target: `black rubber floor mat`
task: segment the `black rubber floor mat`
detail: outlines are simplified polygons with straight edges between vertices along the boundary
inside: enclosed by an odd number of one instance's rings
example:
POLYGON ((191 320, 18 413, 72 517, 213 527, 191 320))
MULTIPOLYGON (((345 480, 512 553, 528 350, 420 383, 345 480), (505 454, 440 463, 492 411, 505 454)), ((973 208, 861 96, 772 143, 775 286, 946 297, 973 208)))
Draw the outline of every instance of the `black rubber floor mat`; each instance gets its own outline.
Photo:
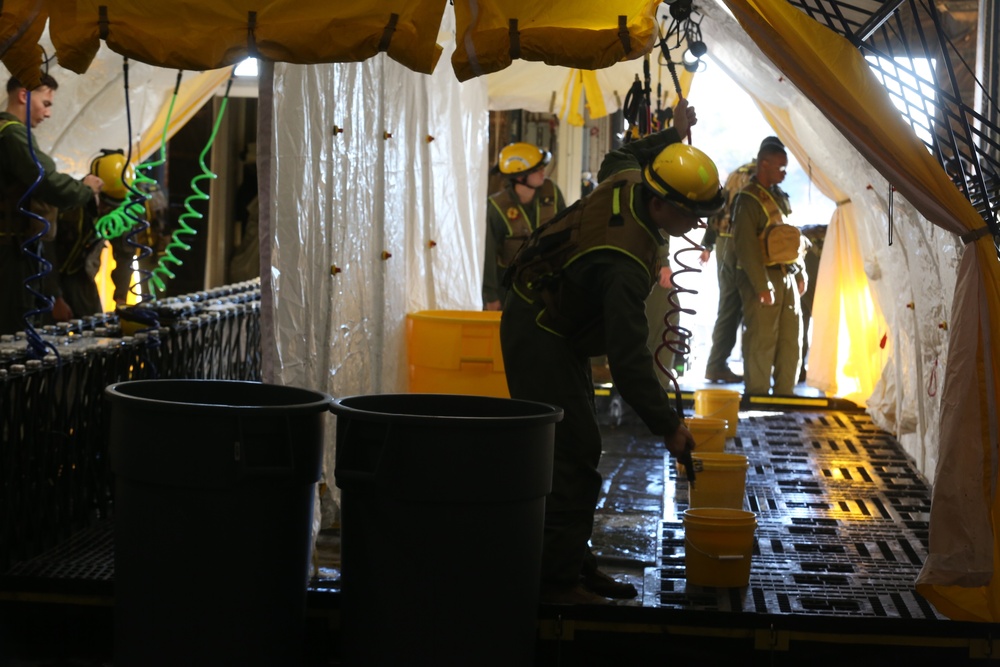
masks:
POLYGON ((864 413, 743 413, 736 438, 728 440, 725 451, 748 456, 745 507, 757 516, 749 586, 737 589, 689 586, 685 577, 685 542, 683 513, 688 507, 688 484, 668 457, 665 463, 665 517, 661 529, 660 591, 648 591, 643 605, 657 604, 662 608, 694 609, 759 613, 926 619, 944 619, 913 588, 927 553, 928 520, 931 488, 893 437, 879 430, 864 413))

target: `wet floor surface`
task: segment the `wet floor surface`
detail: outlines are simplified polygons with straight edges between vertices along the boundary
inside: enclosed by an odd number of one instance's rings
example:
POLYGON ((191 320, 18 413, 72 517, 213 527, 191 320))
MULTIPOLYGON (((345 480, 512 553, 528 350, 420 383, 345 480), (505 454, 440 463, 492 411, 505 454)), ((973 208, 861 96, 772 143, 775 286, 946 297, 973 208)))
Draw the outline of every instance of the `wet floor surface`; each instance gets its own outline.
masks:
MULTIPOLYGON (((602 425, 604 448, 600 468, 604 483, 596 510, 592 545, 602 571, 634 584, 641 594, 634 600, 616 602, 616 606, 744 613, 833 616, 846 614, 884 618, 944 620, 912 587, 926 556, 930 488, 894 439, 874 426, 863 412, 820 411, 756 412, 741 412, 737 437, 726 439, 725 452, 745 455, 749 463, 743 507, 756 515, 750 582, 741 591, 687 584, 685 569, 687 547, 682 514, 689 504, 689 485, 661 444, 634 415, 627 414, 620 426, 602 425)), ((333 592, 339 588, 339 539, 336 531, 324 531, 317 544, 315 589, 333 592)))
MULTIPOLYGON (((604 484, 596 510, 592 544, 601 569, 619 579, 628 580, 642 592, 646 569, 658 565, 659 532, 663 517, 664 471, 664 449, 661 443, 633 418, 627 418, 620 427, 602 426, 604 449, 600 466, 604 484)), ((316 591, 339 591, 340 563, 340 538, 338 529, 323 530, 318 538, 314 560, 316 567, 312 587, 316 591)), ((636 600, 622 601, 621 605, 642 606, 641 594, 636 600)))
MULTIPOLYGON (((658 439, 650 435, 644 426, 627 421, 617 428, 603 426, 604 447, 600 467, 603 479, 603 486, 595 514, 592 548, 602 569, 616 578, 627 580, 642 592, 646 570, 658 564, 659 529, 663 518, 663 501, 665 474, 663 445, 658 439)), ((619 605, 642 606, 644 597, 641 593, 635 601, 618 601, 619 605)))
MULTIPOLYGON (((926 554, 931 490, 891 435, 881 432, 862 411, 815 410, 741 411, 737 437, 726 440, 725 451, 748 457, 744 507, 756 515, 749 584, 735 589, 689 585, 685 575, 688 548, 682 518, 691 490, 659 442, 628 412, 619 426, 603 425, 604 451, 600 467, 604 483, 595 516, 593 547, 603 571, 635 584, 641 595, 608 608, 543 606, 539 613, 540 665, 626 664, 615 659, 632 654, 631 664, 652 664, 665 651, 681 650, 701 664, 785 664, 799 664, 803 656, 795 647, 817 645, 824 656, 845 637, 864 637, 865 645, 845 663, 816 661, 818 653, 807 654, 812 664, 868 664, 864 660, 912 658, 932 649, 941 652, 944 661, 907 664, 964 664, 954 658, 980 655, 993 643, 978 627, 946 621, 912 587, 926 554), (754 658, 735 663, 735 655, 754 658)), ((74 570, 61 570, 51 587, 68 593, 105 594, 113 573, 111 530, 79 536, 65 546, 61 564, 72 562, 74 570)), ((334 528, 319 534, 309 592, 310 616, 326 618, 335 634, 340 580, 340 537, 334 528)), ((15 665, 105 665, 105 661, 86 662, 9 663, 15 665)), ((326 636, 319 648, 330 653, 326 636)))

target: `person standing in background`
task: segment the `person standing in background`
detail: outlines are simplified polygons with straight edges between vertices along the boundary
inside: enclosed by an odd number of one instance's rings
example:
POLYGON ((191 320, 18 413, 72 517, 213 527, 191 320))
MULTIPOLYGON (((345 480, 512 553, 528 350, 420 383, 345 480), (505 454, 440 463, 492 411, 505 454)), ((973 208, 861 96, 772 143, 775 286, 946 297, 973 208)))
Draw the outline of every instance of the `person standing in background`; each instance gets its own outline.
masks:
POLYGON ((25 314, 35 309, 50 310, 51 319, 58 322, 70 320, 73 314, 61 293, 57 274, 51 270, 41 278, 32 282, 31 277, 42 272, 43 265, 36 257, 45 257, 43 243, 55 240, 58 211, 95 204, 103 181, 91 173, 79 180, 58 171, 52 158, 40 150, 33 134, 29 138, 28 127, 34 128, 50 116, 58 84, 52 75, 43 72, 40 85, 29 92, 16 78, 11 77, 6 88, 8 98, 6 110, 0 114, 0 285, 0 334, 21 331, 25 325, 25 314), (26 281, 51 302, 41 304, 25 286, 26 281), (35 212, 29 216, 24 209, 35 212), (30 189, 30 198, 24 198, 30 189), (47 226, 39 217, 49 222, 47 226))
POLYGON ((768 395, 773 388, 774 395, 792 395, 797 380, 801 356, 801 314, 800 297, 806 287, 805 270, 800 258, 801 241, 798 229, 784 222, 784 217, 792 212, 787 197, 777 186, 784 180, 788 159, 785 147, 777 137, 767 137, 761 143, 757 157, 757 169, 749 184, 741 190, 733 202, 731 247, 735 253, 738 285, 744 316, 743 341, 745 390, 748 395, 768 395), (795 240, 783 246, 784 254, 771 249, 771 237, 778 240, 786 230, 795 240))
POLYGON ((750 182, 756 169, 756 160, 739 167, 728 176, 724 188, 726 195, 726 206, 722 212, 709 220, 702 244, 704 248, 700 258, 701 264, 706 264, 713 249, 717 249, 716 256, 719 293, 717 316, 712 335, 712 343, 706 364, 705 379, 711 382, 734 383, 743 381, 743 376, 732 371, 727 364, 732 353, 743 317, 742 308, 736 277, 735 254, 726 251, 731 236, 731 208, 734 197, 750 182))
POLYGON ((562 193, 552 180, 546 177, 544 169, 550 162, 551 154, 532 144, 519 142, 510 144, 500 151, 497 168, 505 178, 505 187, 489 196, 487 207, 487 227, 482 292, 485 311, 501 311, 507 293, 502 284, 503 275, 518 250, 532 232, 566 207, 562 193))
POLYGON ((810 324, 820 259, 827 229, 827 225, 816 224, 804 226, 801 231, 808 243, 804 255, 804 263, 808 284, 806 289, 801 298, 802 318, 802 365, 798 380, 803 383, 806 379, 809 347, 811 339, 810 324))

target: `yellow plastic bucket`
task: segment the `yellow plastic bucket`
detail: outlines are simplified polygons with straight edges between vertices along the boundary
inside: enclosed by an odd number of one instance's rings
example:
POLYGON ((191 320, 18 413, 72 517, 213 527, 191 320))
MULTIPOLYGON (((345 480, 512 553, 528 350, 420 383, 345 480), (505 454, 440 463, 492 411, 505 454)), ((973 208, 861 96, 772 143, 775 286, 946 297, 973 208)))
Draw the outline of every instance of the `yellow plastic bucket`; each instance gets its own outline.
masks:
POLYGON ((739 509, 706 507, 688 509, 684 513, 686 579, 689 584, 712 587, 743 587, 749 584, 756 520, 755 513, 739 509))
POLYGON ((697 452, 722 452, 725 447, 726 432, 728 427, 725 419, 702 417, 686 417, 685 424, 694 437, 697 452))
POLYGON ((689 508, 708 507, 743 509, 748 461, 746 455, 711 452, 703 453, 696 451, 691 455, 696 473, 695 484, 689 490, 689 508))
POLYGON ((695 391, 694 400, 694 412, 696 416, 724 419, 728 422, 726 437, 735 437, 737 428, 738 414, 741 398, 741 394, 737 391, 725 389, 700 389, 695 391))

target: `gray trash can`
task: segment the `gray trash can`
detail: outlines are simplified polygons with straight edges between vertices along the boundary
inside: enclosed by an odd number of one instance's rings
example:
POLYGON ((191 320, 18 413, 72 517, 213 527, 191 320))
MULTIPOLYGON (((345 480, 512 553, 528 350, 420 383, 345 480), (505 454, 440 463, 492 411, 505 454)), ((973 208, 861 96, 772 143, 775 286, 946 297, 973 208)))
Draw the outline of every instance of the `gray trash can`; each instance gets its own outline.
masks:
POLYGON ((563 417, 561 408, 528 401, 465 395, 408 394, 357 396, 334 400, 330 408, 337 416, 336 484, 341 490, 342 603, 341 608, 344 665, 397 667, 409 665, 514 667, 534 664, 545 496, 551 489, 555 423, 563 417))
POLYGON ((332 397, 318 391, 248 382, 204 380, 143 380, 113 384, 105 390, 110 403, 110 457, 115 479, 115 612, 114 663, 116 667, 172 665, 294 665, 301 662, 307 585, 310 572, 311 530, 315 485, 320 477, 324 426, 332 397))

